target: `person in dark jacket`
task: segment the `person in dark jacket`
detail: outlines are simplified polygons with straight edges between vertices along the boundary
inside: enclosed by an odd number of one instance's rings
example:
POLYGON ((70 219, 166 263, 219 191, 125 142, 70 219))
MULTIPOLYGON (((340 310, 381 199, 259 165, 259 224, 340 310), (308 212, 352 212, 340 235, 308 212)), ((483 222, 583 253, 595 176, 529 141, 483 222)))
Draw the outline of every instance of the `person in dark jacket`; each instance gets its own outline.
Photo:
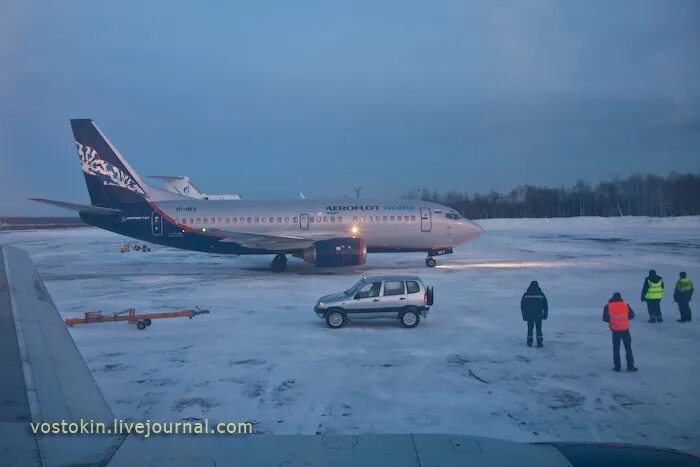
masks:
POLYGON ((689 303, 692 298, 694 290, 693 284, 691 280, 687 278, 686 272, 680 272, 680 277, 676 284, 674 292, 674 301, 678 304, 680 316, 679 322, 690 322, 692 317, 689 303))
POLYGON ((612 332, 614 371, 621 372, 620 353, 620 341, 624 343, 626 354, 627 370, 631 372, 635 372, 639 370, 634 366, 634 360, 631 348, 631 336, 629 330, 629 321, 635 317, 634 311, 623 301, 620 292, 615 292, 612 297, 604 308, 603 321, 608 322, 612 332))
POLYGON ((537 347, 543 347, 542 320, 546 320, 548 316, 548 305, 546 297, 540 288, 537 281, 532 281, 527 290, 522 297, 521 302, 521 311, 523 320, 527 322, 527 345, 532 347, 533 339, 533 327, 536 328, 537 336, 537 347))
POLYGON ((659 323, 663 322, 660 306, 661 299, 664 297, 664 285, 663 278, 657 275, 656 270, 650 270, 648 275, 645 279, 641 295, 641 301, 647 303, 649 318, 649 323, 659 323))

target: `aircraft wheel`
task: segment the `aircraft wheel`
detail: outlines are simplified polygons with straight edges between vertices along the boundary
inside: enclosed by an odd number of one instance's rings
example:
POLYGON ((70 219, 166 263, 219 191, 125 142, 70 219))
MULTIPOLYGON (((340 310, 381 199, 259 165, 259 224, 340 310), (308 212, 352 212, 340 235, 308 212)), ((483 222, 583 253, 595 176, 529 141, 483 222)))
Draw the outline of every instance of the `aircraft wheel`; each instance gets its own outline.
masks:
POLYGON ((147 326, 147 325, 143 320, 139 320, 136 325, 139 330, 142 330, 146 328, 147 326))
POLYGON ((279 272, 284 272, 286 268, 287 262, 286 256, 283 254, 280 254, 276 255, 271 264, 271 270, 274 272, 281 273, 279 272))
POLYGON ((435 267, 437 263, 435 259, 432 257, 427 257, 426 260, 426 265, 431 268, 433 268, 435 267))

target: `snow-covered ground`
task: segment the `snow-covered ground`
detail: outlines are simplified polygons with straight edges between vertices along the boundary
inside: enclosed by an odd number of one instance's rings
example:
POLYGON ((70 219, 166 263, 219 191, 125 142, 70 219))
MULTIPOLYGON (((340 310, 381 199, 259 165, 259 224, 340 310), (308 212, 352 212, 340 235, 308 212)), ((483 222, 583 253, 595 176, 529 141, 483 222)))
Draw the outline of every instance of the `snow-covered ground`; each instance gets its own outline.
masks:
POLYGON ((671 289, 681 269, 700 284, 700 217, 671 219, 640 218, 540 220, 496 220, 481 222, 486 231, 482 238, 439 260, 438 269, 425 268, 423 254, 371 255, 366 266, 344 269, 319 269, 291 258, 287 274, 268 273, 269 257, 222 257, 157 247, 150 253, 118 253, 122 237, 95 229, 33 231, 0 233, 0 243, 22 246, 30 252, 56 304, 65 318, 91 310, 110 312, 132 307, 142 311, 160 311, 202 306, 213 313, 193 319, 158 320, 144 332, 124 323, 78 326, 70 331, 117 417, 169 421, 205 417, 225 421, 254 420, 258 433, 455 432, 526 441, 563 440, 619 441, 697 450, 700 446, 700 316, 691 324, 676 323, 678 312, 670 297, 661 302, 665 323, 649 325, 639 295, 645 273, 655 267, 671 289), (354 323, 341 331, 329 330, 311 311, 319 295, 343 290, 364 275, 377 273, 418 274, 436 289, 436 303, 428 319, 410 331, 393 322, 354 323), (612 373, 611 340, 607 325, 601 321, 602 307, 614 291, 620 291, 639 315, 632 324, 633 348, 640 373, 612 373), (532 279, 538 279, 550 302, 550 316, 544 327, 545 349, 525 347, 525 327, 519 312, 520 296, 532 279))

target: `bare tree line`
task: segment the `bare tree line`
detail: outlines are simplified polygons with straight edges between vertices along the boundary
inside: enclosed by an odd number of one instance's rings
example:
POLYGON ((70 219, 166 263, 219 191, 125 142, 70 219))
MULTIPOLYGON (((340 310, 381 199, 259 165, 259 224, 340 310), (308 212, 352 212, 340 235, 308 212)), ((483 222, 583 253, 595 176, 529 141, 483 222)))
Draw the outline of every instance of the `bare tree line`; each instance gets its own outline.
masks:
POLYGON ((594 186, 581 180, 568 187, 553 188, 528 185, 520 186, 504 194, 492 190, 489 194, 475 194, 471 196, 456 191, 443 193, 426 189, 414 191, 407 196, 410 200, 418 198, 423 200, 437 202, 452 207, 468 218, 478 219, 487 218, 540 217, 607 216, 621 216, 625 215, 662 217, 669 216, 696 215, 700 214, 700 174, 679 174, 673 173, 667 176, 649 175, 634 175, 627 178, 601 182, 594 186))

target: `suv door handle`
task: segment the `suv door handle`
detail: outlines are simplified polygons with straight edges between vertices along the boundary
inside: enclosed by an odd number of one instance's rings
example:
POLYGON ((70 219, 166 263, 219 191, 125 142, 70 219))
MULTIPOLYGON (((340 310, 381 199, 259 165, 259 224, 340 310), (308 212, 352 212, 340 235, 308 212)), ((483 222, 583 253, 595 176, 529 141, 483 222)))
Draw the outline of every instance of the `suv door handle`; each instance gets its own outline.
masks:
POLYGON ((405 297, 401 297, 400 300, 406 300, 406 298, 405 297))
POLYGON ((373 302, 377 302, 381 300, 378 299, 373 299, 373 302))

